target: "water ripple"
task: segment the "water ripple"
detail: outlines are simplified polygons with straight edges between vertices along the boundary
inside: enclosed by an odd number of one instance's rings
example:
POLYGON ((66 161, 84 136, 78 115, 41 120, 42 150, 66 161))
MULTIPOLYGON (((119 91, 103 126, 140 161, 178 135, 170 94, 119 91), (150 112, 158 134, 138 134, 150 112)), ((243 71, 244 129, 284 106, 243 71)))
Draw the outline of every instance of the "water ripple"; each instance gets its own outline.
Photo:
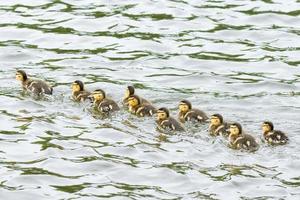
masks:
POLYGON ((300 77, 299 72, 299 1, 266 0, 254 1, 207 0, 203 1, 170 0, 160 1, 149 0, 99 1, 42 0, 30 1, 13 0, 0 2, 0 102, 2 106, 0 110, 0 199, 148 199, 263 199, 298 199, 300 183, 299 170, 300 163, 299 146, 300 77), (88 90, 101 88, 120 104, 127 85, 134 85, 138 94, 149 99, 158 107, 169 107, 172 115, 176 117, 179 100, 189 99, 195 108, 199 108, 210 114, 221 113, 227 121, 237 121, 243 124, 244 129, 259 140, 260 148, 256 153, 239 152, 229 149, 225 140, 220 138, 212 138, 207 135, 207 125, 194 127, 188 123, 186 132, 163 136, 158 132, 153 118, 140 118, 130 115, 125 109, 108 119, 103 119, 89 112, 89 104, 74 103, 70 99, 70 84, 77 79, 84 81, 88 90), (33 98, 21 92, 20 85, 14 79, 15 69, 25 69, 31 77, 46 79, 55 88, 53 97, 33 98), (261 122, 266 119, 273 121, 278 129, 288 132, 290 140, 288 146, 270 147, 261 142, 261 122))

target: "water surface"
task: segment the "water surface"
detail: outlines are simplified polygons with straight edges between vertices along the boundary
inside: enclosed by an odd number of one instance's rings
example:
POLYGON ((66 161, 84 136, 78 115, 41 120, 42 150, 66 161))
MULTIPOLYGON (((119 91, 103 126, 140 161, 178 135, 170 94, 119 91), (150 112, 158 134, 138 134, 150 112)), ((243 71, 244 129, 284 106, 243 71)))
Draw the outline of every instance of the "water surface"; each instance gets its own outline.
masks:
POLYGON ((0 2, 0 146, 0 199, 120 199, 295 199, 300 199, 300 135, 300 96, 299 50, 300 46, 300 2, 295 0, 220 1, 180 0, 124 0, 120 1, 66 0, 13 0, 0 2), (195 128, 189 127, 186 133, 169 135, 166 141, 160 141, 153 118, 141 119, 122 111, 112 118, 104 120, 95 119, 87 110, 88 104, 76 104, 70 100, 70 83, 77 79, 84 81, 88 90, 101 88, 120 103, 127 85, 134 85, 140 95, 149 99, 158 107, 167 106, 175 116, 178 102, 182 99, 189 99, 194 105, 210 114, 222 113, 226 120, 241 122, 245 130, 261 140, 260 123, 267 119, 273 121, 278 129, 288 132, 290 144, 279 147, 269 147, 260 141, 260 149, 254 153, 240 152, 229 149, 225 141, 219 138, 212 138, 207 135, 206 126, 195 128), (45 79, 55 87, 54 96, 42 101, 21 94, 20 85, 14 79, 15 70, 22 68, 33 77, 45 79))

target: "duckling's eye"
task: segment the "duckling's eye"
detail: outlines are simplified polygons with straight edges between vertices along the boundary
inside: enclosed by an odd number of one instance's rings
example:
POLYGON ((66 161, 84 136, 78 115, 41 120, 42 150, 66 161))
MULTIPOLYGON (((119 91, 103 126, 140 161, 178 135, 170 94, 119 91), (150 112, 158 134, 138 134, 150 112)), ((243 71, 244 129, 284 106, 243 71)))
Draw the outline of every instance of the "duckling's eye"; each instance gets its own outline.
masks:
POLYGON ((212 121, 216 123, 220 122, 219 121, 218 118, 211 118, 211 122, 212 121))
POLYGON ((158 112, 157 114, 159 115, 157 116, 164 117, 166 116, 166 113, 162 112, 158 112))
POLYGON ((130 99, 130 101, 134 102, 138 101, 134 98, 130 99))

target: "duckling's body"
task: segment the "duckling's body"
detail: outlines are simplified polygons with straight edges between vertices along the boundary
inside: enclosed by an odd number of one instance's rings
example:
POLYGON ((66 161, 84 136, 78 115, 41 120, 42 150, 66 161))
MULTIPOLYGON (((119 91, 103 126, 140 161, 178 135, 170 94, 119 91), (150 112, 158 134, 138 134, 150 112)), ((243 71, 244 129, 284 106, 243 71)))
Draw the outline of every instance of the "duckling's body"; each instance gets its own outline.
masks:
POLYGON ((234 137, 230 137, 230 146, 235 149, 243 149, 253 151, 253 150, 257 150, 258 146, 258 144, 253 136, 252 136, 248 134, 241 134, 240 136, 236 138, 234 137))
POLYGON ((158 126, 156 127, 160 130, 169 131, 183 131, 185 130, 181 124, 180 122, 179 122, 175 119, 169 115, 169 110, 165 108, 161 108, 157 110, 157 118, 156 122, 158 126))
POLYGON ((35 95, 41 95, 43 94, 52 95, 54 89, 45 82, 41 80, 37 80, 31 79, 28 78, 26 73, 22 70, 18 70, 16 73, 16 79, 20 81, 21 81, 22 86, 23 90, 31 92, 35 95))
POLYGON ((93 92, 91 96, 92 96, 94 100, 93 105, 96 110, 104 114, 107 114, 120 110, 120 109, 116 102, 111 99, 107 98, 105 93, 103 90, 99 89, 93 92))
POLYGON ((75 91, 77 92, 73 92, 72 95, 73 100, 78 101, 82 101, 80 102, 87 100, 91 93, 87 91, 75 91))
POLYGON ((211 121, 209 127, 209 131, 210 135, 215 136, 217 136, 222 135, 220 136, 228 137, 229 133, 228 128, 229 128, 229 124, 223 121, 223 117, 219 114, 213 114, 211 117, 211 121))
POLYGON ((263 131, 263 135, 265 140, 268 144, 276 145, 285 144, 288 142, 288 138, 285 133, 279 130, 274 130, 274 126, 272 122, 269 122, 267 121, 263 123, 262 127, 263 131))
MULTIPOLYGON (((129 107, 128 102, 129 98, 134 95, 135 95, 135 90, 133 86, 128 86, 126 91, 125 94, 123 101, 123 105, 127 107, 129 107)), ((137 95, 135 96, 138 96, 142 105, 151 105, 150 101, 147 100, 137 95)))
POLYGON ((91 94, 91 92, 85 90, 84 85, 82 81, 77 80, 73 82, 72 87, 72 97, 74 101, 82 102, 88 99, 91 94))
POLYGON ((131 113, 141 117, 147 116, 151 116, 156 113, 156 108, 150 104, 142 104, 141 98, 136 95, 131 95, 128 99, 128 106, 129 110, 131 113))
POLYGON ((202 123, 206 121, 207 121, 208 118, 206 114, 202 111, 198 109, 192 108, 192 106, 190 102, 186 100, 184 100, 179 103, 179 113, 178 117, 181 123, 186 123, 184 122, 190 121, 198 123, 202 123))
POLYGON ((184 129, 182 125, 174 118, 173 117, 169 117, 168 119, 160 121, 157 121, 157 123, 159 127, 159 129, 163 129, 169 131, 184 131, 184 129))
POLYGON ((146 116, 151 116, 156 112, 156 108, 153 106, 149 104, 145 105, 143 105, 138 108, 135 112, 136 115, 139 116, 143 117, 146 116))
POLYGON ((229 146, 234 149, 242 149, 246 150, 253 151, 257 150, 259 146, 254 137, 248 134, 246 134, 242 133, 242 128, 240 124, 238 123, 234 123, 230 125, 230 127, 229 142, 229 146))

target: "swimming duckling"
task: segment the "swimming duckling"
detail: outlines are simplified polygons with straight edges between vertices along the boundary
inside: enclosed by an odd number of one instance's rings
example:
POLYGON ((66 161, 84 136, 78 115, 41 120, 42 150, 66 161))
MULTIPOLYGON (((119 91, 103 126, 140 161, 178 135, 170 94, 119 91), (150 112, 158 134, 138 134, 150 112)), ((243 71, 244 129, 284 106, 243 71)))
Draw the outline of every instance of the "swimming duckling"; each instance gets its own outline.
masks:
POLYGON ((105 92, 101 89, 97 89, 89 96, 93 98, 94 101, 93 102, 94 109, 95 108, 102 113, 109 113, 120 110, 120 109, 116 102, 111 99, 108 99, 106 96, 105 92))
POLYGON ((221 135, 227 137, 228 137, 229 133, 228 130, 229 126, 228 123, 224 122, 222 115, 218 114, 213 114, 211 117, 210 121, 209 130, 210 135, 216 136, 221 135))
POLYGON ((161 107, 163 108, 158 109, 157 112, 157 118, 156 122, 158 126, 157 128, 160 130, 173 131, 184 131, 184 129, 182 125, 177 120, 170 116, 169 111, 167 108, 161 107))
POLYGON ((89 99, 89 95, 90 95, 92 94, 84 89, 84 85, 82 81, 78 80, 77 80, 72 83, 72 96, 73 100, 77 101, 81 101, 82 102, 88 99, 89 99))
POLYGON ((36 95, 40 95, 45 94, 52 95, 54 89, 45 82, 41 80, 35 80, 28 78, 27 74, 22 70, 17 70, 16 75, 16 80, 21 81, 23 90, 29 91, 36 95))
POLYGON ((190 102, 186 100, 182 100, 179 104, 179 115, 178 117, 180 121, 181 122, 183 123, 187 121, 200 122, 198 123, 204 122, 208 119, 207 115, 202 111, 198 109, 192 108, 192 106, 190 102))
POLYGON ((253 136, 246 134, 245 135, 242 131, 242 126, 238 123, 234 123, 230 125, 230 127, 229 132, 230 130, 229 139, 229 145, 231 148, 238 149, 242 149, 249 150, 253 151, 258 149, 258 144, 253 136))
POLYGON ((154 107, 150 104, 142 104, 141 98, 136 95, 132 95, 127 99, 128 103, 128 107, 130 112, 136 115, 141 117, 148 116, 152 116, 156 111, 155 107, 154 107))
POLYGON ((262 127, 264 139, 270 144, 274 145, 277 144, 286 144, 288 142, 288 138, 284 132, 278 130, 274 130, 274 126, 272 122, 268 121, 264 121, 266 122, 263 122, 262 127))
MULTIPOLYGON (((123 104, 126 106, 128 106, 128 99, 133 95, 135 95, 135 90, 133 86, 128 86, 125 93, 123 101, 123 104)), ((141 102, 141 104, 149 104, 151 103, 147 100, 143 98, 139 97, 141 102)))

